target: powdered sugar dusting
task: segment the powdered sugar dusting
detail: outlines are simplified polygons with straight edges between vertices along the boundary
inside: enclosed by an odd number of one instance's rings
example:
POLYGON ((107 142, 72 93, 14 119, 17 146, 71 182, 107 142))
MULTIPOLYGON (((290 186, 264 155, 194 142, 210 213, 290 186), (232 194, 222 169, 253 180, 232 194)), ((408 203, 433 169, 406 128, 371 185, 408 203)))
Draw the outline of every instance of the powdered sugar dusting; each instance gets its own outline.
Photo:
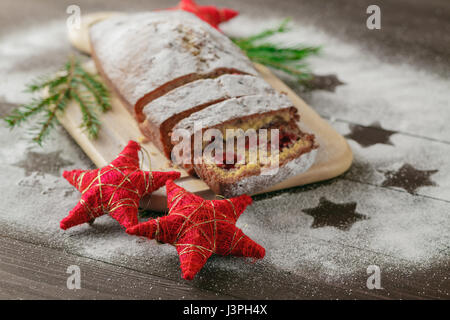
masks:
POLYGON ((26 103, 29 99, 29 95, 24 92, 24 85, 39 76, 44 75, 56 70, 59 67, 58 62, 63 63, 66 57, 69 46, 66 34, 66 26, 64 20, 56 20, 37 26, 32 26, 26 29, 10 33, 0 37, 0 73, 2 77, 0 88, 0 99, 12 103, 26 103), (48 57, 50 53, 59 53, 58 59, 48 57))
POLYGON ((410 265, 414 266, 429 267, 438 261, 450 258, 448 249, 450 226, 448 222, 448 204, 425 199, 418 199, 408 194, 395 192, 362 184, 341 180, 317 189, 296 193, 289 193, 269 199, 256 202, 241 219, 240 223, 245 224, 258 239, 266 247, 268 259, 288 270, 301 270, 302 266, 318 267, 326 274, 337 277, 347 275, 367 266, 368 251, 374 253, 372 264, 381 261, 385 265, 395 266, 401 268, 410 265), (356 222, 349 231, 343 231, 334 227, 310 228, 314 219, 301 210, 317 206, 320 197, 325 197, 331 201, 339 203, 353 201, 357 202, 356 211, 365 215, 368 219, 356 222), (423 212, 430 212, 426 216, 423 212))
MULTIPOLYGON (((302 25, 297 22, 292 22, 292 31, 274 36, 272 41, 288 45, 302 44, 322 47, 322 52, 319 56, 308 58, 308 63, 315 74, 337 74, 345 84, 337 87, 336 92, 319 91, 309 94, 301 93, 302 97, 316 110, 321 114, 329 118, 342 119, 367 126, 376 120, 380 121, 384 128, 442 140, 450 141, 450 128, 447 124, 450 114, 450 81, 439 76, 406 64, 395 64, 385 63, 370 53, 356 46, 342 41, 333 37, 311 25, 302 25), (438 113, 442 117, 435 117, 438 113)), ((227 23, 223 28, 227 33, 236 36, 248 36, 259 30, 277 25, 280 21, 275 19, 256 20, 246 17, 241 17, 227 23)))
MULTIPOLYGON (((354 162, 353 166, 346 176, 350 179, 381 186, 386 179, 384 172, 392 170, 397 170, 405 163, 411 164, 416 168, 420 170, 439 170, 429 178, 435 185, 421 187, 415 192, 418 194, 444 200, 450 201, 450 163, 448 160, 450 156, 450 145, 442 142, 426 140, 418 137, 400 134, 394 134, 389 138, 393 145, 385 144, 377 144, 373 146, 364 148, 359 145, 356 141, 348 139, 354 154, 354 162)), ((345 135, 349 133, 349 124, 341 121, 336 121, 331 124, 340 134, 345 135)))

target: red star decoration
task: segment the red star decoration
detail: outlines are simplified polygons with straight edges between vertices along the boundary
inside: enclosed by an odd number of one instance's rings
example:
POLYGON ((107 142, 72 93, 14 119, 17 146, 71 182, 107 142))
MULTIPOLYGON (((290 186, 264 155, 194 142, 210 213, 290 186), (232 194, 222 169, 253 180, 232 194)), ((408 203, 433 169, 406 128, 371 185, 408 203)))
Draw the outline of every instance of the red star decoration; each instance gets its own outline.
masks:
POLYGON ((167 196, 169 211, 168 215, 139 224, 125 230, 128 234, 144 236, 150 239, 155 239, 160 242, 168 243, 175 246, 179 255, 183 278, 190 281, 201 269, 212 254, 229 255, 251 257, 259 259, 264 257, 265 249, 245 235, 235 224, 238 218, 252 201, 251 197, 244 195, 235 198, 220 200, 206 200, 201 197, 188 192, 170 180, 166 183, 167 196))
POLYGON ((192 0, 181 0, 177 6, 167 9, 170 10, 183 10, 192 13, 215 28, 219 30, 218 25, 223 22, 225 22, 233 18, 239 14, 237 11, 227 8, 218 8, 214 6, 202 6, 198 5, 192 0))
POLYGON ((116 159, 112 161, 109 165, 99 169, 91 170, 81 170, 65 171, 62 176, 81 192, 81 199, 77 205, 70 211, 69 215, 60 222, 60 227, 65 230, 71 227, 84 223, 93 221, 96 218, 108 213, 122 225, 126 228, 138 224, 138 209, 140 198, 162 187, 168 179, 176 179, 180 177, 180 172, 152 172, 140 170, 138 152, 141 147, 136 141, 129 141, 128 145, 122 151, 116 159))

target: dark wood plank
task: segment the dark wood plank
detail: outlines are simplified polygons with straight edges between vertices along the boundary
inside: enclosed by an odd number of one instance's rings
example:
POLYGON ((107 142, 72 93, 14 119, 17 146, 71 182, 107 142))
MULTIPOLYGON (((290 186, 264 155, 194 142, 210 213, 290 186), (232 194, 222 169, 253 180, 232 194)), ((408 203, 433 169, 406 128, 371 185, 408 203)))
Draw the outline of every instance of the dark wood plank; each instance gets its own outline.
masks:
POLYGON ((321 283, 316 275, 312 275, 309 270, 300 276, 280 271, 277 267, 263 261, 261 264, 253 264, 241 258, 213 256, 201 272, 193 281, 189 282, 180 279, 178 259, 175 249, 170 259, 171 265, 167 266, 167 258, 161 260, 160 264, 146 260, 146 257, 124 255, 109 261, 103 257, 96 259, 72 253, 60 243, 47 243, 47 236, 30 234, 25 235, 15 229, 8 232, 21 239, 13 239, 5 234, 5 228, 0 228, 0 282, 0 296, 7 298, 56 299, 82 298, 91 299, 126 299, 130 298, 153 299, 230 299, 234 298, 249 299, 332 299, 349 297, 354 298, 366 298, 371 296, 371 292, 352 292, 351 288, 333 284, 321 283), (67 290, 66 285, 68 274, 66 274, 67 267, 74 264, 80 266, 82 273, 82 290, 78 291, 67 290))
MULTIPOLYGON (((304 269, 300 275, 281 271, 267 265, 253 265, 251 272, 238 273, 215 266, 206 268, 196 280, 190 283, 174 280, 174 275, 167 275, 170 279, 145 273, 147 266, 136 261, 131 262, 132 269, 106 263, 66 253, 62 251, 7 238, 0 237, 0 298, 5 299, 185 299, 231 299, 236 298, 255 299, 419 299, 449 298, 449 279, 444 276, 450 265, 436 266, 433 270, 421 271, 407 270, 403 271, 384 269, 382 256, 367 252, 364 259, 368 265, 376 261, 384 271, 382 272, 382 290, 370 290, 366 288, 367 275, 366 270, 362 269, 351 277, 327 283, 319 271, 304 269), (66 270, 69 265, 78 265, 81 270, 81 290, 69 290, 66 286, 67 276, 66 270), (212 292, 215 288, 220 294, 212 292), (225 292, 234 293, 229 296, 225 292)), ((309 238, 304 240, 310 242, 322 242, 321 245, 335 246, 350 252, 351 248, 322 240, 309 238)))
POLYGON ((234 297, 192 287, 187 283, 178 282, 164 278, 78 256, 61 251, 0 236, 0 299, 185 299, 230 299, 234 297), (67 278, 71 275, 65 272, 70 265, 79 265, 81 272, 81 289, 69 290, 67 286, 67 278))

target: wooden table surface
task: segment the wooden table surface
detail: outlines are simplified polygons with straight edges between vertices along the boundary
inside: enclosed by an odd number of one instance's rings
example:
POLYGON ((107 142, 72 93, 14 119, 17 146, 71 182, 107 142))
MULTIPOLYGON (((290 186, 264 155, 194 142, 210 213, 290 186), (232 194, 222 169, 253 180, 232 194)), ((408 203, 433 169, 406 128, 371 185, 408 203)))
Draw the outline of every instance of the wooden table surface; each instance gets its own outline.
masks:
MULTIPOLYGON (((256 32, 245 28, 291 16, 294 23, 293 37, 297 41, 311 41, 324 47, 322 56, 311 60, 312 69, 319 74, 334 73, 344 84, 306 92, 291 82, 292 87, 339 132, 347 137, 355 156, 353 167, 343 176, 323 183, 257 196, 253 205, 241 218, 241 229, 267 248, 267 258, 255 263, 230 257, 213 256, 193 282, 181 280, 175 249, 167 245, 158 245, 128 236, 108 217, 102 218, 91 227, 85 226, 66 232, 58 231, 58 223, 76 203, 79 196, 60 176, 63 169, 94 167, 66 132, 58 126, 42 149, 28 142, 27 127, 11 131, 0 124, 0 295, 1 299, 235 299, 345 299, 450 298, 450 125, 450 3, 445 0, 378 1, 382 11, 382 30, 367 30, 365 9, 372 1, 282 1, 198 1, 230 6, 244 13, 235 24, 225 27, 225 31, 250 34, 256 32), (80 266, 82 289, 72 291, 67 288, 67 268, 72 265, 80 266), (381 270, 381 289, 368 289, 367 282, 374 264, 381 270)), ((64 62, 72 50, 65 38, 66 7, 73 1, 23 1, 3 0, 0 4, 0 77, 0 117, 8 114, 13 108, 30 98, 22 92, 23 85, 37 75, 53 71, 64 62)), ((140 10, 167 7, 168 1, 84 1, 76 1, 82 12, 140 10)))

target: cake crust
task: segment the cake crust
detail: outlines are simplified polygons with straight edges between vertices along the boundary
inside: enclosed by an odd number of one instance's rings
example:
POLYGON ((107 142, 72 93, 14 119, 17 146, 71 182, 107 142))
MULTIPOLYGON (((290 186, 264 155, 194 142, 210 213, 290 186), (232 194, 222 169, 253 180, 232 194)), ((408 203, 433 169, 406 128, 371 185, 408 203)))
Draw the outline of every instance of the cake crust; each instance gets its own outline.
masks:
POLYGON ((129 110, 133 112, 139 121, 145 121, 141 109, 149 102, 177 87, 202 78, 213 78, 228 73, 257 74, 251 62, 231 40, 223 34, 190 13, 182 11, 158 11, 144 13, 115 16, 94 25, 90 28, 90 38, 94 59, 99 70, 126 103, 129 110))

